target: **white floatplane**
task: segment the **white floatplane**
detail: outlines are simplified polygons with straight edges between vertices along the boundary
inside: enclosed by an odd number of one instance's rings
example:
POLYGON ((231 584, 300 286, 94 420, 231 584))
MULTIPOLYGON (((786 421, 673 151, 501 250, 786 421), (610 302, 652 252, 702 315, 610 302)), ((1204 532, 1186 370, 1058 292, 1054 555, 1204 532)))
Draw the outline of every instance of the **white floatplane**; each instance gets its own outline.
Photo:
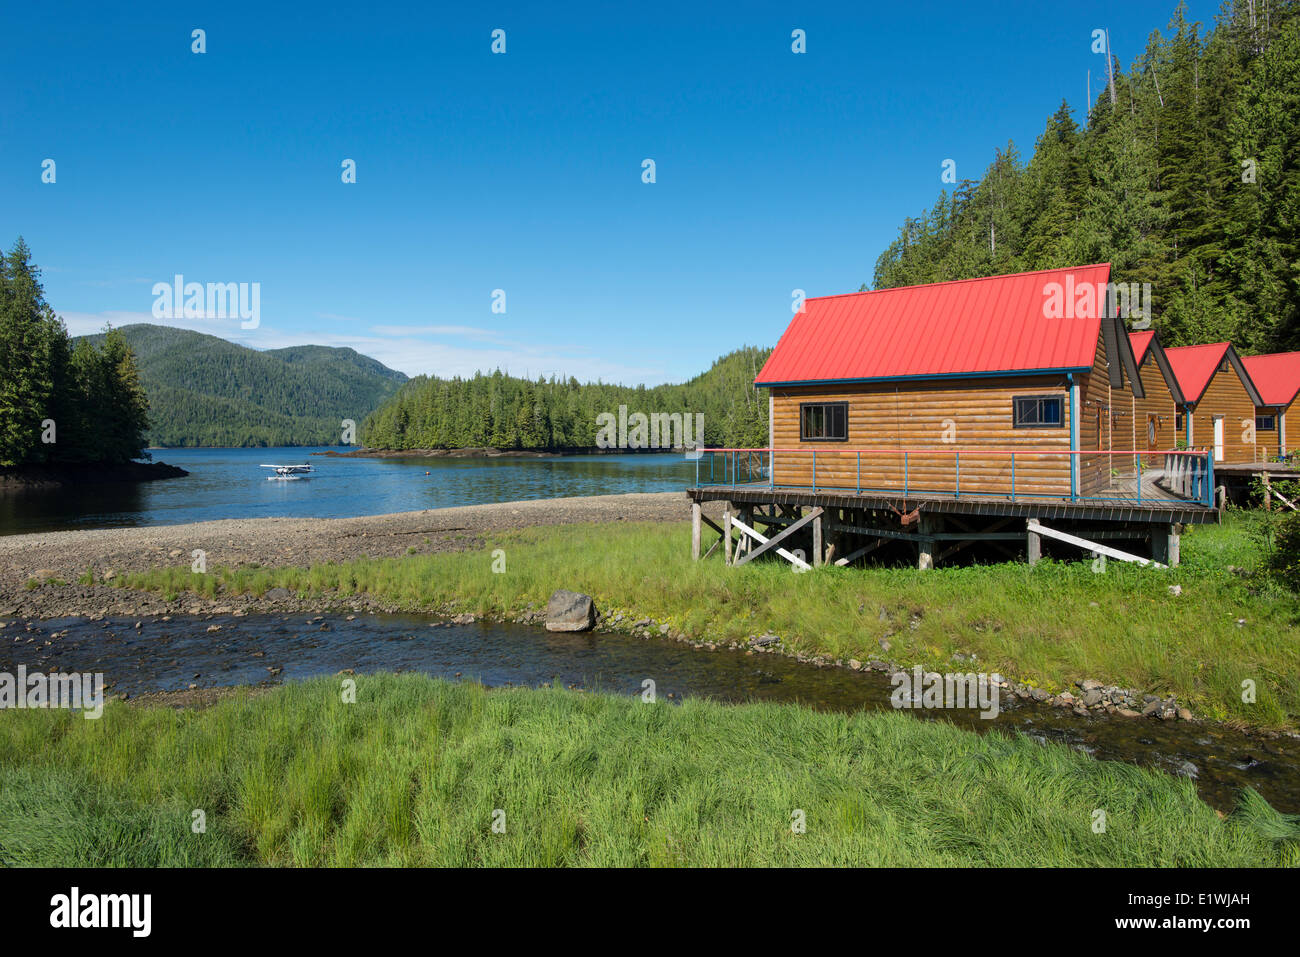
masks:
POLYGON ((293 480, 304 478, 314 470, 310 464, 287 465, 263 464, 258 467, 273 469, 275 474, 267 476, 268 480, 293 480))

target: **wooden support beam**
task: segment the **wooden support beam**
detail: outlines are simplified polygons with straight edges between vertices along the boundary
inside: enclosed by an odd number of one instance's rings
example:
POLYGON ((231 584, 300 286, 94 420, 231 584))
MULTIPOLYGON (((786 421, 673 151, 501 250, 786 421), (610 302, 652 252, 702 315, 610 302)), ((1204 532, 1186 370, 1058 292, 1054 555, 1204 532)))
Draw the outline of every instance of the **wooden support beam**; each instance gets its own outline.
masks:
POLYGON ((692 558, 695 562, 700 560, 701 536, 701 526, 702 508, 699 502, 693 502, 692 507, 692 558))
POLYGON ((774 550, 793 564, 806 570, 811 570, 811 566, 794 554, 779 546, 779 542, 787 538, 805 524, 821 514, 822 510, 819 506, 811 512, 799 523, 790 526, 770 540, 739 520, 733 519, 733 523, 749 536, 761 543, 759 547, 749 551, 735 562, 737 566, 742 565, 770 549, 774 550))
POLYGON ((835 561, 834 564, 838 566, 846 566, 858 558, 864 556, 881 547, 888 541, 884 539, 877 539, 877 540, 835 561))
POLYGON ((1069 543, 1093 552, 1127 562, 1137 563, 1142 566, 1152 565, 1156 567, 1165 568, 1169 566, 1158 562, 1153 562, 1145 558, 1115 549, 1108 546, 1044 526, 1035 519, 1029 519, 1028 523, 1036 534, 1045 536, 1069 543))
POLYGON ((724 528, 723 534, 724 548, 724 565, 731 566, 733 559, 732 522, 732 515, 729 502, 727 506, 724 510, 723 522, 724 528))
POLYGON ((1027 524, 1026 547, 1028 564, 1035 565, 1042 559, 1042 538, 1035 529, 1037 522, 1033 519, 1028 519, 1027 524))
MULTIPOLYGON (((820 567, 823 563, 823 527, 822 510, 818 509, 812 520, 813 532, 813 567, 820 567)), ((787 532, 797 527, 797 523, 786 530, 787 532)))
POLYGON ((924 511, 919 514, 918 524, 920 533, 917 539, 918 555, 918 569, 927 570, 934 568, 934 540, 930 535, 935 529, 934 524, 935 520, 924 511))

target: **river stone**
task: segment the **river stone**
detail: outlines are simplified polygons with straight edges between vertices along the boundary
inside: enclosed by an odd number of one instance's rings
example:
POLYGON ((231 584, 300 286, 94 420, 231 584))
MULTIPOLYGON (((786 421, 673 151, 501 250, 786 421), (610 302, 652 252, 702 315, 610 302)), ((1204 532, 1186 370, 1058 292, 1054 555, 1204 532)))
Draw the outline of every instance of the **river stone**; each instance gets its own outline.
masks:
POLYGON ((587 631, 593 627, 596 614, 594 603, 590 596, 562 589, 554 592, 549 601, 546 612, 546 630, 556 632, 572 632, 587 631))
POLYGON ((1085 694, 1083 698, 1084 705, 1088 707, 1092 707, 1101 703, 1103 696, 1101 691, 1097 689, 1090 689, 1085 694))

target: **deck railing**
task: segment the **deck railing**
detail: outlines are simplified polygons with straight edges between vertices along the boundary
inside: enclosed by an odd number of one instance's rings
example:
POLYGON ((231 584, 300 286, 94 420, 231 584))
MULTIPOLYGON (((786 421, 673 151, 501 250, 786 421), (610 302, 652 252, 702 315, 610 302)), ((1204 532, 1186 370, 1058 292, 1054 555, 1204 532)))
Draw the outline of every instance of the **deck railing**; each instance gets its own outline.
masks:
POLYGON ((1118 502, 1151 506, 1177 499, 1209 507, 1214 505, 1214 457, 1211 450, 1102 450, 943 448, 891 449, 705 448, 696 450, 696 485, 744 486, 817 491, 843 490, 863 494, 882 494, 1001 497, 1011 500, 1048 500, 1079 502, 1118 502), (1144 463, 1163 463, 1163 469, 1144 469, 1144 463))

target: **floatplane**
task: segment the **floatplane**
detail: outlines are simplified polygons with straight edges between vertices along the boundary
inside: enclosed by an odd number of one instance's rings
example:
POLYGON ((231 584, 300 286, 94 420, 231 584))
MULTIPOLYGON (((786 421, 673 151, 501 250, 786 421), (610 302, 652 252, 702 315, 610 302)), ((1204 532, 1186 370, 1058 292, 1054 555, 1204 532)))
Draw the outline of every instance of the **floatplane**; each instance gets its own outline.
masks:
POLYGON ((310 464, 290 465, 263 464, 258 467, 273 469, 275 474, 267 476, 268 480, 293 480, 304 478, 314 470, 310 464))

